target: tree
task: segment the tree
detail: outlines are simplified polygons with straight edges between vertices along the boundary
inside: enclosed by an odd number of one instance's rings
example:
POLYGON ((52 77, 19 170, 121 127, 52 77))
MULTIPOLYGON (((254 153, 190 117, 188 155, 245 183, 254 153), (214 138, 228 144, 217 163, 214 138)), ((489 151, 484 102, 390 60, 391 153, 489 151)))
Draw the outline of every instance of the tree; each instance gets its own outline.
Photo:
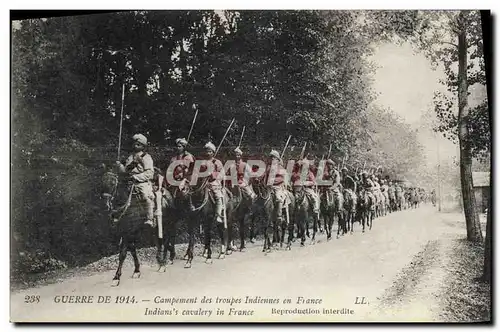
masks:
POLYGON ((441 122, 436 131, 442 132, 445 137, 458 141, 460 148, 460 167, 462 194, 468 239, 472 241, 482 241, 482 236, 476 204, 473 192, 472 175, 471 166, 473 157, 480 156, 482 152, 489 153, 490 141, 489 121, 488 110, 484 103, 472 108, 468 106, 469 87, 485 83, 485 76, 483 50, 483 46, 479 11, 410 11, 397 13, 379 12, 370 13, 369 17, 378 23, 374 29, 381 28, 387 29, 386 34, 381 34, 378 38, 392 38, 396 36, 407 38, 436 65, 443 65, 448 78, 443 83, 447 88, 448 94, 436 94, 435 103, 435 108, 441 122), (459 113, 452 111, 455 106, 459 113))

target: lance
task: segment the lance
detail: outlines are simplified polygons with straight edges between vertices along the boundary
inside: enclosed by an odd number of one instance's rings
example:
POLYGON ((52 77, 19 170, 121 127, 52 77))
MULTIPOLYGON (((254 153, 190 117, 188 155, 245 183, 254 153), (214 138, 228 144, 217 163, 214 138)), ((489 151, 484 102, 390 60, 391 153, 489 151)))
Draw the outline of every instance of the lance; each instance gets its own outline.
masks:
POLYGON ((234 118, 233 118, 224 135, 218 146, 216 151, 215 152, 214 157, 215 157, 220 149, 221 146, 233 124, 235 120, 234 118))
POLYGON ((117 159, 119 162, 120 158, 121 141, 122 135, 122 127, 123 119, 124 103, 125 85, 126 84, 123 84, 122 89, 122 102, 121 109, 120 122, 119 133, 118 152, 118 157, 117 159))
POLYGON ((304 158, 304 155, 307 144, 307 140, 304 144, 304 145, 301 152, 300 158, 299 158, 300 160, 304 158))
POLYGON ((342 160, 341 167, 341 169, 344 168, 344 165, 346 157, 345 155, 342 160))
POLYGON ((156 215, 158 231, 158 237, 159 239, 163 239, 163 234, 162 213, 162 191, 161 191, 163 180, 163 176, 159 173, 158 180, 158 189, 155 193, 156 205, 156 215))
POLYGON ((285 145, 281 154, 280 159, 283 159, 284 154, 291 138, 293 136, 291 135, 290 135, 287 140, 285 145))
POLYGON ((329 146, 329 148, 328 153, 326 159, 329 159, 331 151, 332 145, 331 143, 329 146))
POLYGON ((197 117, 198 111, 198 110, 197 108, 192 122, 192 124, 187 138, 187 142, 189 142, 190 137, 197 117))
POLYGON ((244 136, 245 130, 245 125, 242 130, 242 132, 239 142, 238 147, 239 147, 241 146, 242 140, 244 136))
POLYGON ((366 164, 366 160, 365 160, 363 165, 362 172, 366 171, 365 170, 366 164))

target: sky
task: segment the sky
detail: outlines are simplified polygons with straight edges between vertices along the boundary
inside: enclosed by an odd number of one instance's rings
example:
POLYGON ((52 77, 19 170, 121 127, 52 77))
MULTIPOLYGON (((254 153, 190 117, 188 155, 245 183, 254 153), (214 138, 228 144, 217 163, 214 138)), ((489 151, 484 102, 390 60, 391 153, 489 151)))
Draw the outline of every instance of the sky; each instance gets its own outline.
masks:
POLYGON ((425 154, 428 166, 437 165, 439 153, 439 160, 452 159, 457 156, 457 146, 446 139, 434 134, 427 125, 429 118, 434 119, 435 115, 433 109, 433 96, 435 91, 445 91, 443 87, 438 80, 445 77, 443 69, 439 68, 433 70, 429 61, 423 54, 415 54, 410 44, 399 45, 386 43, 380 45, 370 59, 378 68, 374 76, 373 86, 378 96, 374 103, 385 108, 390 108, 406 122, 410 124, 414 129, 418 129, 418 139, 424 147, 425 154))

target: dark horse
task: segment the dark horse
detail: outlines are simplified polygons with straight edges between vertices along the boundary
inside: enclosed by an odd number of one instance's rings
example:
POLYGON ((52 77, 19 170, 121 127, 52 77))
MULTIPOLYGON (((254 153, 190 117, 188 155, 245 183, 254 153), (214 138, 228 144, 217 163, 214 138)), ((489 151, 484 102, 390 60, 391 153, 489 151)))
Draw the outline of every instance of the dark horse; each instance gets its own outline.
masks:
POLYGON ((343 236, 347 231, 344 213, 343 209, 344 205, 344 200, 342 194, 339 192, 335 192, 334 188, 324 188, 321 193, 320 198, 320 202, 321 212, 323 216, 325 222, 325 226, 327 235, 327 240, 331 240, 333 226, 336 218, 338 220, 338 224, 337 237, 338 238, 341 231, 343 236))
POLYGON ((291 251, 291 245, 293 236, 294 224, 294 205, 295 201, 293 195, 287 190, 285 190, 286 197, 282 213, 282 223, 278 219, 278 209, 273 200, 273 196, 272 189, 260 180, 256 178, 254 188, 258 196, 256 201, 257 207, 255 208, 263 213, 263 224, 264 242, 262 251, 267 253, 271 252, 272 246, 273 244, 271 239, 274 239, 276 246, 279 242, 279 247, 283 247, 285 240, 285 234, 288 229, 288 237, 286 243, 286 249, 291 251))
MULTIPOLYGON (((158 271, 165 272, 167 265, 172 265, 176 255, 175 249, 177 230, 179 221, 187 224, 188 234, 190 234, 189 230, 195 229, 195 226, 190 209, 189 198, 185 195, 186 191, 179 190, 179 187, 170 187, 169 189, 163 188, 161 192, 161 223, 158 223, 157 252, 156 256, 159 267, 158 271), (167 254, 169 257, 167 261, 167 254)), ((158 176, 160 173, 159 169, 155 169, 155 183, 158 183, 158 176)), ((156 196, 156 205, 158 210, 159 199, 156 196)), ((155 193, 157 193, 157 188, 155 186, 155 193)), ((188 263, 185 267, 191 267, 188 263)))
POLYGON ((375 212, 375 201, 374 197, 367 192, 365 188, 360 188, 358 195, 358 211, 360 220, 362 224, 362 232, 365 232, 365 223, 367 225, 371 231, 375 212))
POLYGON ((318 223, 319 217, 313 215, 313 210, 314 210, 309 198, 308 198, 304 187, 300 186, 293 187, 294 192, 295 202, 295 211, 294 215, 297 223, 298 229, 298 236, 301 240, 301 246, 304 246, 305 238, 307 232, 308 234, 309 226, 309 221, 312 216, 313 219, 313 232, 311 242, 313 245, 315 242, 315 236, 318 229, 318 223))
POLYGON ((144 223, 146 219, 146 206, 135 190, 135 185, 131 182, 119 177, 111 172, 106 172, 103 177, 101 196, 106 199, 106 205, 117 231, 117 235, 119 239, 119 263, 113 281, 112 285, 117 287, 120 283, 120 279, 122 274, 122 268, 129 250, 131 254, 134 262, 134 270, 132 278, 140 278, 140 263, 138 258, 136 249, 141 238, 141 234, 145 231, 147 226, 144 223))
MULTIPOLYGON (((223 221, 218 223, 216 213, 216 203, 215 198, 209 189, 206 181, 203 181, 201 186, 192 188, 189 193, 194 206, 194 213, 193 220, 199 220, 203 228, 204 246, 204 250, 202 256, 206 258, 205 263, 212 263, 212 234, 214 226, 219 237, 221 248, 218 258, 221 259, 225 258, 225 255, 232 253, 231 243, 232 241, 229 230, 232 226, 234 208, 236 204, 234 197, 228 189, 224 187, 222 188, 223 196, 223 221)), ((189 238, 186 267, 190 267, 193 259, 194 237, 195 228, 190 226, 189 231, 189 238)))
POLYGON ((356 220, 357 198, 355 192, 351 190, 345 189, 343 195, 344 193, 344 205, 345 223, 347 227, 351 234, 353 234, 354 228, 354 223, 356 220))

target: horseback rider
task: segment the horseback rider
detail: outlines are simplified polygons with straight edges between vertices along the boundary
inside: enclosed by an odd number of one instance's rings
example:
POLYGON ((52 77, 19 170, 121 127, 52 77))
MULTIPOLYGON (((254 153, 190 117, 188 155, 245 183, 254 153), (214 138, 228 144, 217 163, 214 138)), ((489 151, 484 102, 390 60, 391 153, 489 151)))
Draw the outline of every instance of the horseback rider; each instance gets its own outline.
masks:
MULTIPOLYGON (((224 222, 223 217, 223 194, 222 181, 219 176, 219 173, 223 171, 223 166, 222 162, 214 157, 215 151, 216 153, 216 148, 214 144, 209 142, 204 146, 206 154, 206 161, 213 163, 213 171, 208 177, 207 187, 209 191, 213 196, 215 201, 215 209, 216 221, 220 223, 224 222)), ((201 168, 203 170, 204 166, 203 164, 201 168)))
POLYGON ((308 199, 313 209, 313 214, 315 218, 319 218, 320 200, 318 193, 314 190, 316 186, 316 177, 314 173, 315 169, 314 162, 311 154, 306 155, 308 156, 297 162, 294 167, 291 179, 294 190, 298 190, 299 188, 303 188, 306 196, 308 199), (306 174, 305 180, 302 176, 302 172, 306 174), (304 171, 303 169, 308 169, 304 171))
POLYGON ((267 167, 265 175, 266 183, 271 189, 271 193, 273 201, 277 210, 277 218, 278 222, 283 222, 283 215, 282 215, 286 197, 286 193, 285 188, 286 184, 285 181, 287 174, 286 169, 283 167, 281 158, 279 152, 275 150, 272 150, 269 155, 270 159, 270 163, 267 167))
MULTIPOLYGON (((184 194, 184 195, 188 192, 192 174, 194 166, 195 160, 194 156, 185 149, 188 143, 185 138, 177 138, 175 141, 177 154, 171 158, 170 165, 172 165, 175 161, 176 165, 173 170, 167 170, 173 172, 172 176, 174 180, 179 181, 178 185, 168 183, 168 175, 165 179, 163 185, 164 188, 169 188, 171 192, 173 197, 175 197, 180 194, 184 194)), ((191 200, 191 197, 189 197, 189 208, 194 211, 194 207, 191 200)))
POLYGON ((182 161, 182 163, 177 163, 176 167, 173 170, 173 178, 177 181, 181 181, 178 187, 180 191, 183 191, 190 186, 189 185, 195 161, 194 156, 186 150, 187 140, 183 138, 178 138, 175 140, 176 146, 177 154, 171 158, 170 163, 171 164, 177 161, 182 161))
POLYGON ((257 197, 252 187, 249 183, 249 175, 252 171, 246 162, 242 161, 242 157, 243 151, 238 147, 234 150, 236 162, 235 164, 236 166, 238 186, 240 189, 244 197, 254 202, 257 197))
POLYGON ((145 151, 147 144, 147 138, 141 134, 137 134, 132 137, 133 143, 133 153, 129 155, 124 166, 120 161, 116 161, 116 164, 119 174, 126 174, 134 189, 134 194, 138 195, 140 200, 145 203, 147 214, 145 224, 150 226, 155 227, 154 210, 154 198, 152 182, 154 175, 153 158, 145 151))
POLYGON ((354 194, 356 191, 356 182, 348 173, 348 169, 345 167, 343 167, 341 171, 342 175, 341 180, 341 184, 345 193, 346 190, 354 194))

